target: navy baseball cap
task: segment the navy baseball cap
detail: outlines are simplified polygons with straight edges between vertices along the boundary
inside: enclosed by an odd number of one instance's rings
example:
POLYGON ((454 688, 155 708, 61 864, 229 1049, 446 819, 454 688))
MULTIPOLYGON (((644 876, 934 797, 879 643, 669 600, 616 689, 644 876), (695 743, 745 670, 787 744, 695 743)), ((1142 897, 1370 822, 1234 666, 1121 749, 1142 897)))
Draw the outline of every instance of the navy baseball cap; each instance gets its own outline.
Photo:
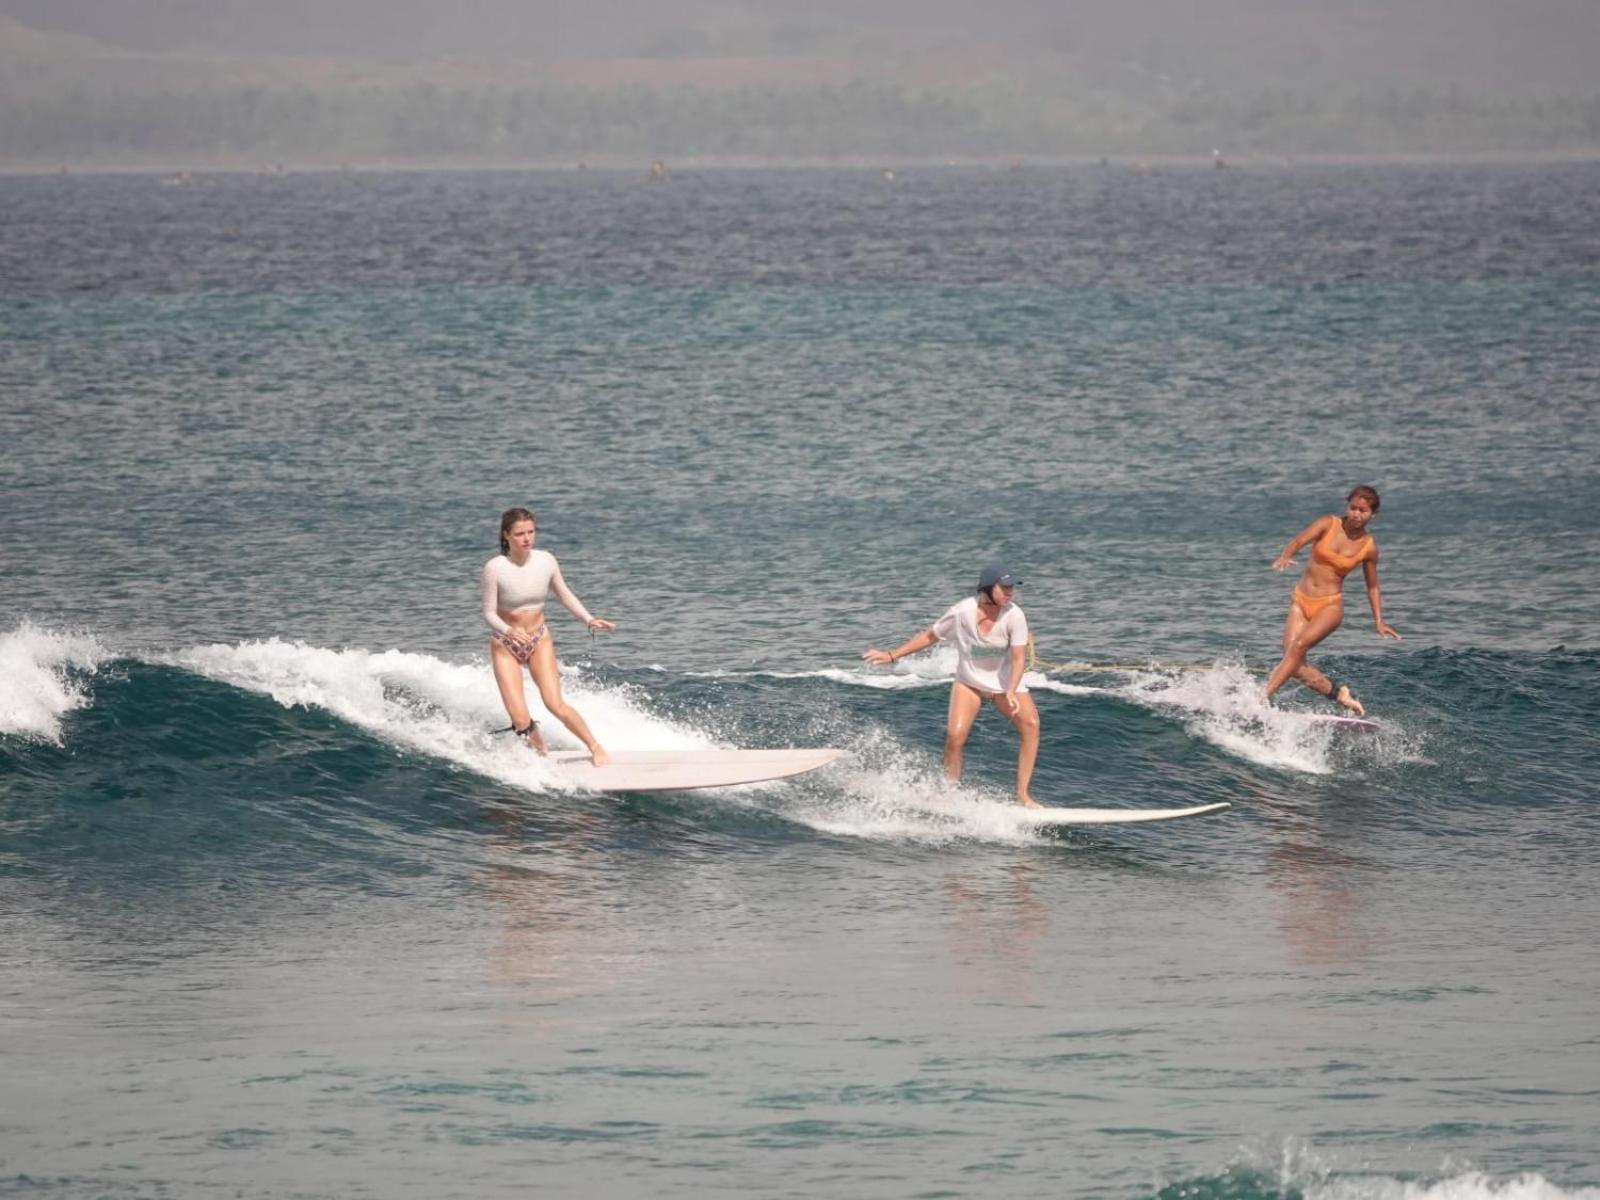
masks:
POLYGON ((1021 586, 1024 580, 1014 573, 1003 563, 996 561, 988 564, 982 569, 978 586, 979 590, 987 591, 996 585, 1021 586))

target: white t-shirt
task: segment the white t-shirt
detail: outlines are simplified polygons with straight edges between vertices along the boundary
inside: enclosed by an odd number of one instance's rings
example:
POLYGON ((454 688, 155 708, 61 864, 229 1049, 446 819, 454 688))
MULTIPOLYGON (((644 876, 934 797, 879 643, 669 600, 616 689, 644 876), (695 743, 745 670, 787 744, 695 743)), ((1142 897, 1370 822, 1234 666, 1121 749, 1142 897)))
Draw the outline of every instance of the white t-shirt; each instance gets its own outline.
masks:
MULTIPOLYGON (((978 690, 989 693, 1004 693, 1011 680, 1010 646, 1027 646, 1028 628, 1023 611, 1012 602, 1002 608, 988 634, 981 636, 978 629, 979 602, 976 596, 970 596, 950 607, 932 627, 933 635, 941 641, 954 641, 958 657, 955 679, 978 690)), ((1029 690, 1019 681, 1016 691, 1023 692, 1029 690)))

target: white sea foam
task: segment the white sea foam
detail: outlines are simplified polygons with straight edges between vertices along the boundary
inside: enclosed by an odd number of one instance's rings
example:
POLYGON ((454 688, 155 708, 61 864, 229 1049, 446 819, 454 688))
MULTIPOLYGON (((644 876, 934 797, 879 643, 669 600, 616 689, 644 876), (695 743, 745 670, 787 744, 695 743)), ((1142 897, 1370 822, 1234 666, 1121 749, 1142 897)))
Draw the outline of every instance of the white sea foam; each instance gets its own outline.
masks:
MULTIPOLYGON (((571 790, 563 775, 510 738, 491 734, 506 718, 486 663, 461 664, 399 651, 338 650, 272 639, 251 643, 197 647, 156 659, 294 705, 327 709, 400 749, 429 754, 504 782, 540 790, 571 790)), ((843 739, 855 753, 825 773, 826 785, 797 788, 781 783, 718 790, 717 802, 766 804, 769 792, 788 816, 823 832, 875 838, 939 842, 965 838, 1025 841, 1042 835, 1014 819, 1008 791, 951 786, 943 778, 935 746, 909 751, 882 734, 851 732, 843 739)), ((1128 670, 1119 686, 1085 686, 1029 671, 1028 687, 1062 696, 1103 695, 1175 716, 1194 735, 1252 763, 1314 774, 1331 772, 1335 731, 1259 701, 1259 682, 1240 666, 1221 663, 1203 670, 1128 670)), ((90 635, 44 630, 26 622, 0 638, 0 734, 62 742, 64 714, 90 703, 89 677, 109 655, 90 635)), ((608 748, 623 750, 710 748, 722 743, 716 732, 651 713, 644 693, 629 685, 597 685, 578 667, 563 667, 564 690, 608 748)), ((865 666, 796 672, 720 672, 727 678, 821 679, 842 685, 891 690, 944 687, 954 671, 954 651, 942 646, 883 668, 865 666)), ((526 698, 553 748, 577 747, 577 741, 545 712, 530 686, 526 698)), ((1386 756, 1416 757, 1404 740, 1385 737, 1386 756)))
POLYGON ((24 620, 17 628, 0 636, 0 734, 61 743, 64 715, 92 703, 88 677, 110 656, 102 645, 91 635, 44 630, 24 620))
POLYGON ((1261 681, 1238 664, 1219 663, 1209 668, 1177 671, 1157 669, 1130 671, 1128 681, 1116 693, 1133 703, 1175 715, 1192 735, 1202 738, 1236 756, 1261 765, 1311 774, 1327 774, 1333 770, 1331 754, 1336 734, 1330 727, 1308 721, 1302 715, 1270 705, 1261 698, 1261 681))
POLYGON ((1600 1188, 1589 1186, 1562 1187, 1534 1172, 1496 1177, 1450 1155, 1433 1179, 1401 1179, 1362 1169, 1354 1172, 1336 1160, 1342 1157, 1297 1136, 1261 1141, 1244 1149, 1239 1166, 1271 1176, 1280 1195, 1301 1194, 1308 1200, 1600 1200, 1600 1188))
MULTIPOLYGON (((285 707, 311 707, 331 712, 400 749, 436 757, 496 780, 537 791, 572 790, 554 768, 511 739, 489 732, 505 724, 505 715, 487 663, 451 663, 423 654, 326 648, 274 640, 195 647, 161 660, 227 684, 270 696, 285 707)), ((936 749, 908 750, 880 729, 856 730, 841 739, 850 753, 837 764, 803 781, 778 781, 717 790, 702 797, 706 804, 763 809, 831 835, 938 844, 964 840, 1028 842, 1041 834, 1015 820, 1009 794, 995 788, 953 786, 944 777, 936 749)), ((710 748, 720 743, 714 733, 650 713, 644 693, 629 685, 597 685, 579 668, 563 668, 563 690, 607 747, 618 750, 710 748)), ((577 746, 570 734, 544 714, 530 686, 528 697, 552 747, 577 746)))
POLYGON ((1007 791, 969 783, 957 786, 946 779, 937 753, 906 749, 883 730, 868 728, 848 742, 849 755, 827 771, 825 785, 798 789, 782 809, 786 816, 825 834, 882 841, 938 845, 964 841, 1026 843, 1040 839, 1038 828, 1024 825, 1013 815, 1018 811, 1007 791))
MULTIPOLYGON (((1265 703, 1260 699, 1260 681, 1239 664, 1221 663, 1203 669, 1116 668, 1124 682, 1111 687, 1068 682, 1039 671, 1028 671, 1023 679, 1030 690, 1068 696, 1103 695, 1177 719, 1192 734, 1241 759, 1266 766, 1309 774, 1329 774, 1334 768, 1338 731, 1329 725, 1308 720, 1304 714, 1265 703)), ((718 672, 715 677, 738 678, 822 679, 849 686, 886 690, 904 690, 948 686, 955 666, 954 651, 943 645, 887 667, 826 668, 801 672, 718 672)), ((1396 730, 1382 741, 1382 755, 1417 757, 1396 730)))
POLYGON ((819 678, 842 684, 880 690, 910 690, 949 685, 949 678, 910 669, 898 669, 897 663, 894 667, 870 669, 865 671, 848 669, 828 668, 812 672, 782 674, 766 673, 768 678, 819 678))
POLYGON ((1525 1173, 1513 1177, 1499 1178, 1473 1171, 1434 1181, 1405 1181, 1387 1178, 1331 1179, 1303 1188, 1307 1200, 1600 1200, 1600 1188, 1579 1186, 1564 1188, 1535 1173, 1525 1173))
POLYGON ((904 690, 948 685, 953 676, 956 664, 956 655, 952 646, 940 644, 925 652, 901 659, 887 666, 870 666, 864 663, 847 668, 828 668, 791 672, 781 672, 766 670, 689 673, 695 677, 716 678, 822 679, 840 684, 882 690, 904 690))
MULTIPOLYGON (((703 673, 699 677, 716 678, 821 679, 844 685, 879 690, 908 690, 948 686, 953 679, 958 659, 954 647, 942 642, 928 650, 899 660, 887 666, 860 664, 845 668, 828 668, 791 672, 761 670, 740 672, 723 671, 703 673)), ((1023 678, 1027 688, 1053 691, 1066 694, 1088 694, 1109 689, 1061 683, 1038 671, 1027 671, 1023 678)))
POLYGON ((1046 675, 1030 671, 1024 674, 1024 682, 1031 691, 1046 691, 1069 696, 1079 696, 1099 694, 1108 695, 1116 695, 1116 690, 1098 686, 1068 683, 1050 678, 1046 675))
MULTIPOLYGON (((165 662, 231 685, 268 695, 282 705, 324 709, 398 748, 438 757, 500 781, 539 790, 573 790, 555 768, 509 736, 493 733, 507 721, 488 663, 453 664, 431 656, 392 650, 376 653, 358 649, 331 649, 272 639, 235 645, 217 644, 189 649, 166 657, 165 662)), ((651 715, 628 686, 601 687, 590 682, 580 670, 563 668, 563 695, 579 710, 602 743, 617 750, 691 749, 715 746, 715 740, 700 730, 651 715)), ((531 683, 525 689, 530 708, 551 748, 579 748, 577 740, 545 712, 531 683)))
MULTIPOLYGON (((495 734, 507 721, 487 662, 453 663, 427 655, 393 650, 334 649, 274 638, 237 644, 211 644, 148 657, 153 664, 171 666, 270 698, 283 706, 326 710, 404 752, 424 754, 507 784, 535 791, 576 791, 558 770, 509 737, 495 734)), ((702 795, 706 804, 763 809, 833 836, 926 844, 977 841, 1023 844, 1055 835, 1020 821, 1008 787, 946 781, 938 752, 940 730, 930 730, 928 745, 909 749, 881 728, 848 726, 830 741, 848 751, 842 760, 814 776, 720 789, 702 795)), ((90 701, 87 678, 109 655, 94 637, 48 631, 26 624, 0 638, 0 732, 61 741, 63 714, 90 701)), ((563 666, 563 690, 605 745, 614 750, 701 749, 727 744, 718 731, 652 713, 645 690, 630 684, 600 684, 579 666, 563 666)), ((922 687, 948 683, 930 657, 865 686, 922 687)), ((531 685, 526 696, 551 748, 577 748, 577 741, 544 711, 531 685)), ((1029 686, 1071 694, 1104 690, 1064 684, 1030 673, 1029 686)), ((794 676, 861 682, 856 673, 823 671, 794 676)))

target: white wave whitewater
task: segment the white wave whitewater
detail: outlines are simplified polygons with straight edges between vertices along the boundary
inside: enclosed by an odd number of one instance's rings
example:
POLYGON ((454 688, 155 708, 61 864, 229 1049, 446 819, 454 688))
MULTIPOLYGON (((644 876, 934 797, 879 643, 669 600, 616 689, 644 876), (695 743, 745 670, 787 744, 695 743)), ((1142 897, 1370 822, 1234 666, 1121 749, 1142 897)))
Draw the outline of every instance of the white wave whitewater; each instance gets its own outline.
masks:
MULTIPOLYGON (((506 720, 487 662, 451 663, 428 655, 394 650, 333 649, 269 639, 236 645, 212 644, 163 656, 157 661, 272 698, 283 706, 315 708, 330 712, 401 750, 437 757, 495 780, 537 792, 580 791, 559 769, 507 736, 494 733, 506 720)), ((706 804, 756 805, 820 832, 867 839, 938 844, 974 840, 1022 843, 1048 836, 1017 821, 1009 796, 994 788, 948 783, 935 755, 902 747, 881 730, 866 728, 845 737, 846 758, 815 776, 718 789, 699 795, 706 804)), ((606 747, 617 750, 709 749, 728 746, 719 733, 651 712, 648 692, 629 684, 597 684, 579 666, 563 665, 563 690, 606 747)), ((542 722, 552 748, 576 748, 579 743, 546 713, 529 687, 530 710, 542 722)))
MULTIPOLYGON (((1244 665, 1220 661, 1209 667, 1175 669, 1164 666, 1107 668, 1101 673, 1121 675, 1123 682, 1115 685, 1078 684, 1055 678, 1049 671, 1029 670, 1023 677, 1028 689, 1071 697, 1102 696, 1179 721, 1189 734, 1251 764, 1310 775, 1331 775, 1355 757, 1390 765, 1406 761, 1424 761, 1419 738, 1394 721, 1387 722, 1380 734, 1355 740, 1333 726, 1308 719, 1307 711, 1266 702, 1261 697, 1261 682, 1244 665)), ((800 672, 715 672, 702 675, 708 678, 820 679, 847 686, 898 692, 948 686, 954 676, 955 651, 941 646, 896 662, 892 667, 827 668, 800 672)))
MULTIPOLYGON (((282 705, 324 709, 400 749, 425 754, 455 763, 499 781, 540 791, 578 791, 555 766, 500 730, 507 719, 487 663, 453 664, 428 655, 394 650, 333 649, 271 639, 234 645, 214 644, 178 652, 159 660, 236 687, 267 695, 282 705)), ((563 695, 580 710, 603 745, 638 750, 702 749, 716 746, 715 739, 699 730, 650 715, 628 687, 591 687, 579 667, 563 666, 563 695)), ((525 697, 551 748, 581 748, 581 744, 545 711, 531 685, 525 697)))
MULTIPOLYGON (((480 660, 459 663, 401 650, 336 649, 272 638, 236 644, 212 644, 151 656, 147 660, 270 697, 281 705, 326 710, 403 752, 424 754, 534 793, 575 793, 582 790, 555 766, 499 732, 507 721, 488 664, 480 660)), ((1019 821, 1007 788, 968 780, 958 785, 945 780, 935 744, 908 748, 885 730, 870 725, 842 727, 833 741, 848 752, 838 763, 813 776, 702 792, 701 803, 758 807, 827 835, 939 846, 967 841, 1017 844, 1065 838, 1019 821)), ((1026 678, 1030 688, 1063 696, 1104 696, 1174 717, 1194 735, 1253 763, 1309 774, 1331 774, 1353 753, 1396 759, 1410 755, 1409 741, 1397 733, 1342 741, 1332 730, 1260 702, 1258 683, 1238 665, 1220 664, 1200 671, 1130 671, 1125 682, 1113 687, 1068 683, 1033 670, 1026 678)), ((25 624, 1 638, 0 732, 63 743, 65 714, 92 703, 92 675, 115 656, 92 635, 48 630, 25 624)), ((723 731, 653 712, 650 690, 626 683, 600 683, 580 666, 563 665, 563 690, 609 749, 650 750, 732 748, 723 731)), ((790 673, 746 672, 693 673, 690 677, 816 679, 854 687, 897 690, 947 687, 954 658, 941 647, 884 669, 866 667, 790 673)), ((526 697, 552 748, 579 748, 576 740, 544 711, 531 685, 526 697)))
POLYGON ((0 734, 63 744, 63 719, 72 711, 86 707, 92 700, 91 677, 110 656, 103 645, 91 635, 42 629, 27 621, 0 637, 0 734))
POLYGON ((1600 1200, 1600 1188, 1583 1186, 1563 1187, 1536 1173, 1527 1173, 1507 1178, 1497 1178, 1479 1171, 1468 1171, 1448 1178, 1430 1181, 1412 1181, 1389 1178, 1335 1179, 1308 1186, 1304 1189, 1305 1200, 1600 1200))

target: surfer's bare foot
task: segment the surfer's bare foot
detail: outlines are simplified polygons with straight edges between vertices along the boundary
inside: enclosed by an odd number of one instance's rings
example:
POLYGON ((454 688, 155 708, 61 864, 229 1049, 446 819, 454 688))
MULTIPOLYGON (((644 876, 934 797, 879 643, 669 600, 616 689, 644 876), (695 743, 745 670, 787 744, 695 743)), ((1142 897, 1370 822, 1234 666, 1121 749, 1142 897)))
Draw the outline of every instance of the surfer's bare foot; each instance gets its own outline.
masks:
POLYGON ((547 756, 547 747, 536 725, 523 732, 522 736, 525 744, 535 751, 540 757, 547 756))
POLYGON ((1023 807, 1039 808, 1044 807, 1028 795, 1024 794, 1017 797, 1017 803, 1023 807))
POLYGON ((1341 706, 1359 716, 1364 716, 1364 707, 1353 695, 1347 685, 1341 685, 1334 699, 1341 706))
POLYGON ((604 766, 608 764, 609 760, 609 754, 597 744, 590 748, 591 758, 593 765, 598 766, 604 766))

